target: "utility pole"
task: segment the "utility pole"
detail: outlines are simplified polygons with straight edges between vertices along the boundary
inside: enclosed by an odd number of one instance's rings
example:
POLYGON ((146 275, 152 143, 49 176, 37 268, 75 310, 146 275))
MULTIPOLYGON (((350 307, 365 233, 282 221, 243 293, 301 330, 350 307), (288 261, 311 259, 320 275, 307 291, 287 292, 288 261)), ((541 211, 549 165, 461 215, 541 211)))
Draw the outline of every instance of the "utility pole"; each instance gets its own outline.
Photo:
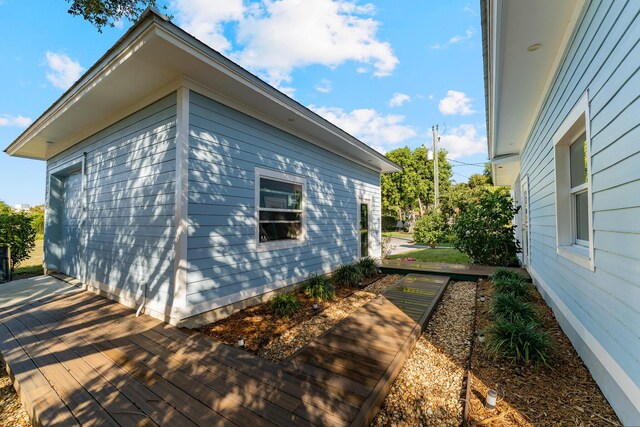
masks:
POLYGON ((432 126, 433 140, 433 147, 434 169, 434 206, 437 210, 438 207, 439 191, 439 187, 438 170, 439 172, 438 163, 438 150, 437 145, 439 140, 438 131, 438 125, 434 125, 436 126, 432 126))

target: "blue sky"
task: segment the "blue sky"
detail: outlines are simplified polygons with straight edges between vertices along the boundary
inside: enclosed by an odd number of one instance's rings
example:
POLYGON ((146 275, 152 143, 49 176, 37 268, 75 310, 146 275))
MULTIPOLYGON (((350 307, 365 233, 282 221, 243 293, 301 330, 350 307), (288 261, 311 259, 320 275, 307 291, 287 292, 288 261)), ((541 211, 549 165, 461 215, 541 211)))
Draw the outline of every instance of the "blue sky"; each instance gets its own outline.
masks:
MULTIPOLYGON (((487 161, 479 6, 477 1, 395 0, 367 1, 317 0, 169 0, 164 3, 178 25, 381 152, 404 146, 415 147, 424 143, 431 147, 431 126, 436 123, 444 133, 441 145, 449 151, 449 157, 457 162, 478 163, 487 161)), ((0 0, 0 145, 4 149, 49 106, 125 32, 130 23, 123 22, 100 33, 88 23, 67 13, 68 3, 63 0, 0 0)), ((0 199, 10 204, 27 203, 34 205, 44 202, 45 162, 10 157, 3 151, 0 155, 0 199)), ((454 179, 460 182, 483 168, 454 163, 454 179)))

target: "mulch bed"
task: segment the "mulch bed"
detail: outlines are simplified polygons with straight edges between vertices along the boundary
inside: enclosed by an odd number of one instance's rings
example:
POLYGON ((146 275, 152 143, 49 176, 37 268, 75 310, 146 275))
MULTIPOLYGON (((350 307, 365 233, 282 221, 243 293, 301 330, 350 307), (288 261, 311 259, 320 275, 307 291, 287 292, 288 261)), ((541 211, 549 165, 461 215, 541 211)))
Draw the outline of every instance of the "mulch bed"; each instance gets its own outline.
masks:
POLYGON ((314 299, 299 291, 294 291, 300 304, 300 310, 290 317, 279 317, 273 313, 268 302, 249 307, 217 322, 201 327, 199 331, 216 339, 221 342, 232 345, 237 345, 238 337, 243 336, 245 343, 245 350, 255 353, 272 360, 277 361, 284 359, 317 336, 307 330, 305 334, 295 333, 305 329, 300 327, 315 318, 325 319, 329 318, 333 319, 331 326, 367 301, 373 298, 385 289, 374 291, 382 283, 393 284, 403 276, 381 274, 363 281, 363 290, 348 288, 336 288, 336 297, 332 301, 320 302, 318 311, 313 310, 314 299), (336 320, 336 316, 332 315, 338 307, 342 307, 348 298, 354 310, 348 309, 345 315, 336 320), (263 351, 270 346, 276 341, 280 343, 274 351, 263 351), (358 305, 356 301, 365 301, 358 305), (285 335, 290 338, 281 339, 285 335))
POLYGON ((0 427, 30 427, 31 425, 29 418, 22 406, 14 389, 11 381, 4 367, 4 363, 0 363, 0 427))
MULTIPOLYGON (((538 311, 543 329, 548 332, 554 345, 551 355, 550 367, 542 366, 525 366, 515 365, 503 360, 495 360, 488 355, 485 348, 475 339, 471 364, 472 376, 469 406, 469 425, 498 426, 567 425, 585 426, 590 425, 622 425, 568 339, 562 331, 553 314, 538 292, 534 290, 534 303, 538 311), (489 388, 496 389, 498 396, 496 410, 489 410, 484 407, 484 399, 489 388)), ((491 325, 491 318, 488 312, 493 291, 490 281, 479 285, 478 296, 484 294, 488 300, 483 303, 478 300, 477 321, 477 330, 481 331, 491 325)))
POLYGON ((473 333, 473 322, 475 306, 476 282, 455 282, 448 285, 443 297, 416 346, 393 385, 372 425, 373 426, 459 426, 463 418, 463 399, 466 388, 465 381, 473 333))

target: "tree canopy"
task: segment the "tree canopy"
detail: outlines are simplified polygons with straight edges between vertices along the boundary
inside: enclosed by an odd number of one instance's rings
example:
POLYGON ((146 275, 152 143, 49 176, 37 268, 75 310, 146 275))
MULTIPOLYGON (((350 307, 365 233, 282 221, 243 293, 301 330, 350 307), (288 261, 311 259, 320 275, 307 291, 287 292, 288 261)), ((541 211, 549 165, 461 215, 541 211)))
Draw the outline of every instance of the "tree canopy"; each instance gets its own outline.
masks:
MULTIPOLYGON (((403 167, 403 171, 390 174, 384 174, 381 179, 383 212, 401 217, 412 211, 426 212, 428 206, 434 204, 433 160, 428 160, 428 149, 424 147, 418 147, 412 150, 406 146, 387 153, 386 157, 403 167)), ((439 189, 441 196, 447 192, 450 186, 450 181, 452 176, 451 165, 446 158, 446 151, 442 150, 438 153, 439 165, 439 189)))
POLYGON ((146 7, 157 7, 157 0, 66 0, 71 4, 68 11, 71 15, 80 16, 97 28, 100 33, 105 26, 114 26, 116 22, 125 19, 132 21, 136 21, 146 7))

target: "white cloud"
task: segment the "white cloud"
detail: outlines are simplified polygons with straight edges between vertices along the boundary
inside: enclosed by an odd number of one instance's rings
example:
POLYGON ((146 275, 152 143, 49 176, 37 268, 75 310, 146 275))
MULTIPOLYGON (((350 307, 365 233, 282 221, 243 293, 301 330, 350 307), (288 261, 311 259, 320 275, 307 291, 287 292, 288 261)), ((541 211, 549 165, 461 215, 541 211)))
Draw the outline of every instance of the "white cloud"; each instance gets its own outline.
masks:
POLYGON ((73 83, 79 79, 85 69, 78 62, 73 60, 68 56, 66 54, 47 51, 45 54, 47 65, 49 69, 46 74, 46 76, 53 86, 63 89, 69 88, 73 83))
POLYGON ((340 108, 332 107, 318 107, 310 106, 312 110, 337 126, 368 144, 377 150, 381 152, 385 151, 384 145, 395 145, 415 136, 417 132, 411 127, 403 124, 405 117, 401 115, 384 115, 373 109, 357 109, 347 112, 340 108))
POLYGON ((409 95, 402 93, 396 92, 392 97, 389 102, 389 106, 392 107, 398 107, 402 105, 407 102, 411 102, 411 98, 409 95))
POLYGON ((20 115, 15 116, 7 114, 0 114, 0 127, 20 127, 24 128, 31 124, 33 121, 31 118, 20 115))
POLYGON ((462 92, 451 90, 449 90, 446 97, 439 101, 439 109, 442 114, 447 115, 469 115, 475 113, 471 105, 471 100, 462 92))
POLYGON ((232 47, 230 42, 226 37, 224 33, 223 23, 242 20, 244 9, 242 0, 225 0, 221 1, 201 0, 172 0, 170 4, 172 9, 176 11, 175 15, 178 22, 183 29, 211 47, 221 52, 225 53, 232 47))
POLYGON ((331 92, 332 88, 332 82, 326 79, 322 79, 319 83, 314 86, 315 90, 322 93, 327 93, 331 92))
POLYGON ((478 13, 476 11, 470 4, 466 4, 463 8, 463 11, 468 14, 473 16, 477 16, 478 13))
POLYGON ((465 31, 465 35, 456 35, 450 38, 448 42, 450 44, 454 44, 472 38, 475 33, 475 29, 474 28, 470 28, 465 31))
POLYGON ((464 35, 455 35, 448 40, 445 44, 438 43, 431 45, 430 48, 431 49, 439 50, 448 48, 450 45, 459 43, 465 40, 471 39, 474 35, 476 31, 472 26, 466 30, 464 35))
POLYGON ((458 127, 452 129, 441 137, 440 146, 448 151, 448 158, 455 159, 481 153, 487 154, 487 140, 486 136, 479 135, 476 127, 471 124, 463 124, 458 127))
POLYGON ((271 84, 280 85, 291 81, 291 74, 294 69, 315 64, 323 65, 334 68, 348 61, 355 61, 371 67, 374 75, 379 77, 391 74, 398 62, 389 43, 378 40, 377 35, 379 23, 370 16, 376 11, 372 4, 358 5, 349 0, 263 0, 244 6, 242 0, 172 0, 171 5, 176 11, 177 22, 186 30, 218 50, 226 52, 242 65, 263 75, 271 84), (225 33, 223 23, 233 23, 235 32, 225 33), (234 43, 239 47, 233 50, 234 43), (233 34, 236 39, 230 40, 233 34))

